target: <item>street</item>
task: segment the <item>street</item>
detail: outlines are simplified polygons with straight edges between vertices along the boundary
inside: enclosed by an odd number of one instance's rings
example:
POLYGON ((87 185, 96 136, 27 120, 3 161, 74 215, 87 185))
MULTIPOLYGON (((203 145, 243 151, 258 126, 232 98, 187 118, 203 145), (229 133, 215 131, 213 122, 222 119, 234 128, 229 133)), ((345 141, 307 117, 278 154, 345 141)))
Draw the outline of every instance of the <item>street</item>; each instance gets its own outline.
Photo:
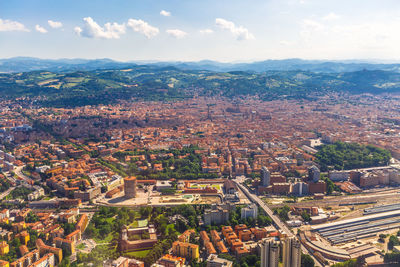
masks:
POLYGON ((0 200, 1 200, 7 196, 11 191, 15 189, 15 187, 10 187, 9 189, 4 192, 3 191, 0 195, 0 200))
MULTIPOLYGON (((288 235, 289 236, 294 236, 294 235, 288 228, 279 218, 278 216, 274 215, 272 210, 255 194, 251 193, 245 186, 241 185, 238 181, 234 180, 233 180, 235 183, 244 194, 248 197, 250 201, 259 205, 266 213, 272 220, 275 226, 278 230, 282 231, 288 235)), ((304 254, 308 254, 314 259, 315 265, 320 267, 324 266, 312 255, 312 252, 309 252, 301 243, 301 249, 304 254)))
POLYGON ((22 169, 26 166, 24 165, 22 166, 16 167, 14 171, 14 172, 18 177, 22 179, 26 182, 30 184, 32 184, 33 180, 25 175, 25 174, 22 173, 22 169))

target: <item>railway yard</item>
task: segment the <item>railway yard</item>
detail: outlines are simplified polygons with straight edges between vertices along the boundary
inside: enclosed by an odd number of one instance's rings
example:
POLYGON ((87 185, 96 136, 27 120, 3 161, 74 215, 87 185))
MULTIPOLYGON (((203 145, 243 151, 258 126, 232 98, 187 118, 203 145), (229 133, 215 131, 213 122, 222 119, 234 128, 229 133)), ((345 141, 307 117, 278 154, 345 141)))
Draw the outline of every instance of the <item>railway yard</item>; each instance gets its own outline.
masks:
POLYGON ((366 258, 367 262, 377 262, 382 260, 384 252, 387 251, 387 244, 385 239, 378 238, 383 235, 395 235, 400 227, 400 203, 393 203, 395 204, 379 205, 356 210, 358 217, 352 216, 354 218, 338 220, 322 224, 308 225, 301 227, 300 240, 304 245, 318 256, 327 260, 332 263, 362 256, 366 258))

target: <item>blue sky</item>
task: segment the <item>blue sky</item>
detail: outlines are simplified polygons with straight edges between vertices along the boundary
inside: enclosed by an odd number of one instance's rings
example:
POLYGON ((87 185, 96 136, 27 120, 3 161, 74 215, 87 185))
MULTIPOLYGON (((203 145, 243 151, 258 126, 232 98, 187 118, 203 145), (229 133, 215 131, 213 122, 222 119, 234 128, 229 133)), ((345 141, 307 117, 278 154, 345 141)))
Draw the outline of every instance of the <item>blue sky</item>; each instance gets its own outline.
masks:
POLYGON ((44 58, 110 58, 123 61, 140 60, 174 60, 187 61, 207 59, 222 61, 246 61, 289 58, 322 59, 371 59, 400 60, 400 1, 396 0, 205 0, 110 0, 106 1, 100 0, 0 0, 0 58, 19 56, 30 56, 44 58))

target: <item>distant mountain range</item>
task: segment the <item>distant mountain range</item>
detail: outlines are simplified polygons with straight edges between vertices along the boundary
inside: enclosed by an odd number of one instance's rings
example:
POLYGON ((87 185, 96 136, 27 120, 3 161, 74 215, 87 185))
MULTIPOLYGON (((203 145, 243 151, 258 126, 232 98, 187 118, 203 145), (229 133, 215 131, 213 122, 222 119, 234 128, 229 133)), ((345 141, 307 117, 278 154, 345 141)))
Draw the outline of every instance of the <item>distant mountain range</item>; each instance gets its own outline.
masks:
POLYGON ((270 71, 307 71, 319 73, 337 73, 352 72, 364 70, 381 70, 395 72, 400 72, 400 64, 396 63, 390 63, 390 64, 359 60, 332 61, 322 60, 311 60, 295 59, 273 60, 258 61, 250 63, 223 63, 215 61, 206 60, 195 62, 165 62, 143 61, 121 62, 108 59, 45 59, 26 57, 15 57, 7 59, 0 59, 0 73, 7 73, 24 72, 42 70, 57 72, 87 71, 111 69, 117 69, 128 68, 140 65, 145 65, 159 67, 166 67, 170 66, 175 67, 181 70, 203 70, 219 72, 242 71, 260 73, 270 71))

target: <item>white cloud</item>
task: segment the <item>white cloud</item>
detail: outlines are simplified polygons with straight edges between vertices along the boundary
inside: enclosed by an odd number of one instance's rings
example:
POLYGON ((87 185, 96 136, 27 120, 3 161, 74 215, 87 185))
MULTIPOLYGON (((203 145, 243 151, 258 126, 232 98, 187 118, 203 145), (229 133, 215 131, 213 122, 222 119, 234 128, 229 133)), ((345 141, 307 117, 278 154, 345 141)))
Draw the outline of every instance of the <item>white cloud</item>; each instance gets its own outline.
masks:
POLYGON ((326 21, 330 21, 339 19, 340 17, 340 16, 333 12, 332 12, 327 15, 323 17, 322 16, 322 20, 326 21))
POLYGON ((76 26, 74 29, 74 32, 78 35, 80 36, 82 32, 82 29, 80 27, 76 26))
POLYGON ((217 18, 216 21, 216 25, 220 28, 224 30, 228 30, 235 36, 237 40, 248 40, 255 39, 253 34, 250 33, 248 29, 247 29, 242 26, 237 26, 232 22, 221 18, 217 18))
POLYGON ((6 20, 0 19, 0 32, 3 31, 24 31, 28 32, 29 31, 22 23, 15 21, 4 19, 6 20))
POLYGON ((304 27, 312 30, 316 30, 318 31, 324 29, 324 25, 314 20, 308 19, 304 19, 303 21, 303 25, 304 27))
POLYGON ((175 38, 179 39, 184 38, 187 34, 187 33, 181 30, 177 29, 168 29, 170 30, 166 30, 167 34, 175 38))
POLYGON ((305 20, 301 22, 302 29, 300 33, 301 40, 297 47, 301 47, 300 53, 306 54, 309 53, 308 57, 333 58, 400 58, 400 51, 397 49, 400 42, 400 36, 397 34, 400 27, 400 20, 386 18, 379 21, 360 21, 351 23, 341 20, 335 21, 334 25, 330 23, 323 24, 319 21, 313 21, 305 20))
POLYGON ((127 25, 131 28, 136 32, 138 32, 144 35, 148 38, 151 38, 155 36, 159 33, 159 29, 155 27, 150 25, 146 22, 142 20, 130 19, 129 18, 127 25))
POLYGON ((35 28, 35 30, 41 33, 47 33, 48 32, 45 28, 40 26, 41 25, 36 25, 35 28))
POLYGON ((161 10, 160 13, 160 15, 167 17, 170 17, 171 16, 171 12, 163 10, 161 10))
POLYGON ((75 27, 74 30, 79 36, 81 36, 89 38, 94 38, 115 39, 119 39, 122 34, 125 34, 126 30, 125 29, 125 24, 112 23, 108 22, 102 27, 98 24, 90 17, 87 17, 83 19, 85 23, 83 27, 75 27))
POLYGON ((214 31, 211 29, 203 29, 199 31, 201 34, 212 34, 214 31))
POLYGON ((304 19, 301 24, 302 28, 301 32, 300 30, 300 35, 304 41, 309 42, 313 36, 314 35, 318 32, 319 35, 325 27, 326 26, 317 21, 309 19, 304 19))
POLYGON ((64 25, 60 22, 56 21, 48 20, 48 23, 51 28, 60 28, 64 25))
POLYGON ((292 44, 292 43, 286 40, 282 40, 281 42, 280 40, 280 44, 284 46, 288 46, 292 44))

